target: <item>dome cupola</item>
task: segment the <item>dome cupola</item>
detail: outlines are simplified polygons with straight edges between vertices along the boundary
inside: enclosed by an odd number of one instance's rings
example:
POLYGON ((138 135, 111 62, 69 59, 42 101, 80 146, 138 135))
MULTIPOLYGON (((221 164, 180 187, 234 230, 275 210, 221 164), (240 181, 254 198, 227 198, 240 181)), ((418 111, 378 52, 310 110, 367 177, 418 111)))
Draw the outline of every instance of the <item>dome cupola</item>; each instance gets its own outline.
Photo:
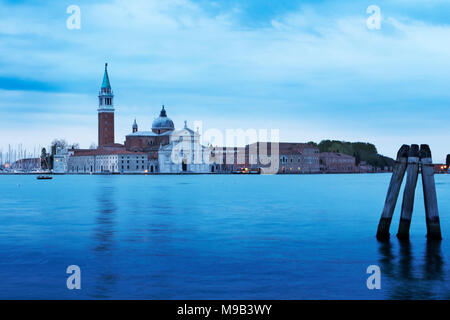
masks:
POLYGON ((152 126, 152 131, 159 134, 168 131, 173 131, 174 129, 174 125, 173 121, 169 118, 168 119, 166 111, 163 104, 160 114, 160 116, 153 121, 152 126))

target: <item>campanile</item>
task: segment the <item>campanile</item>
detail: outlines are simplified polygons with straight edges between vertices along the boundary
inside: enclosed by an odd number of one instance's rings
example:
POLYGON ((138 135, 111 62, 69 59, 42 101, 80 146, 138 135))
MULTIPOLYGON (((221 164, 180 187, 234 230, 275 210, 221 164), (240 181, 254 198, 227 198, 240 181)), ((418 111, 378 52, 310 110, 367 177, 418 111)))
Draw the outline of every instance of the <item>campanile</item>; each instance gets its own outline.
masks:
POLYGON ((114 97, 111 87, 107 70, 107 63, 105 63, 105 68, 103 80, 100 92, 99 93, 98 120, 98 147, 114 144, 114 105, 113 101, 114 97))

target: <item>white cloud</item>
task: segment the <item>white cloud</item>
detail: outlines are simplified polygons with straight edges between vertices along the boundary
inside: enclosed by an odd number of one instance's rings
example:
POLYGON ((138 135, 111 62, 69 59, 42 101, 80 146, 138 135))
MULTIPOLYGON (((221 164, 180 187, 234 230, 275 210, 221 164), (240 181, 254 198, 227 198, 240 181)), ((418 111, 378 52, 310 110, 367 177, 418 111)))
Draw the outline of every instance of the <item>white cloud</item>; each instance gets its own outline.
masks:
MULTIPOLYGON (((284 114, 289 114, 300 128, 309 127, 312 120, 319 127, 333 128, 330 132, 336 139, 345 134, 343 127, 354 127, 354 137, 364 137, 364 126, 373 132, 364 140, 370 140, 376 132, 383 141, 384 128, 366 117, 367 110, 374 107, 382 114, 393 108, 404 108, 402 102, 418 97, 429 103, 450 98, 447 87, 450 47, 446 40, 450 35, 450 27, 421 22, 402 16, 390 16, 385 13, 381 31, 369 30, 365 27, 366 14, 331 16, 309 9, 273 18, 265 26, 249 27, 241 24, 234 11, 214 15, 188 0, 166 1, 127 1, 117 0, 111 3, 81 3, 82 29, 69 31, 65 28, 66 8, 51 6, 28 8, 24 6, 16 7, 6 20, 0 18, 0 52, 3 61, 0 66, 0 74, 30 77, 44 81, 78 81, 85 91, 90 90, 94 102, 97 87, 92 88, 92 83, 100 82, 103 61, 110 61, 110 76, 123 117, 134 118, 137 105, 154 106, 155 116, 163 99, 190 110, 194 118, 207 117, 213 122, 218 110, 232 119, 236 111, 251 124, 269 117, 274 125, 283 128, 284 114)), ((289 133, 281 135, 296 137, 310 136, 290 125, 289 133)), ((417 124, 425 112, 416 105, 411 110, 417 124)), ((74 113, 83 116, 90 107, 95 111, 95 106, 85 106, 74 113)), ((12 104, 13 98, 3 96, 0 101, 3 105, 12 104)), ((82 143, 89 145, 93 137, 81 136, 82 143)), ((391 152, 389 145, 382 145, 379 149, 391 152)), ((129 128, 119 127, 118 132, 126 132, 129 128)))

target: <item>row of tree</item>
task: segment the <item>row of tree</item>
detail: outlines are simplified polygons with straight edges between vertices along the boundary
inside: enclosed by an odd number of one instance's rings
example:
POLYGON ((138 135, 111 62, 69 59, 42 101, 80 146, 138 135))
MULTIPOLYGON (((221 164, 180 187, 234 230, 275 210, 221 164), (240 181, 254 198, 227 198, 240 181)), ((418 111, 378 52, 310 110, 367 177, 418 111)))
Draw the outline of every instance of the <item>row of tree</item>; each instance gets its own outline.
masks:
POLYGON ((355 157, 357 166, 363 161, 377 168, 392 167, 395 161, 391 158, 378 154, 376 147, 372 143, 356 142, 349 142, 334 140, 324 140, 319 143, 310 142, 318 147, 320 152, 338 152, 344 154, 350 155, 355 157))

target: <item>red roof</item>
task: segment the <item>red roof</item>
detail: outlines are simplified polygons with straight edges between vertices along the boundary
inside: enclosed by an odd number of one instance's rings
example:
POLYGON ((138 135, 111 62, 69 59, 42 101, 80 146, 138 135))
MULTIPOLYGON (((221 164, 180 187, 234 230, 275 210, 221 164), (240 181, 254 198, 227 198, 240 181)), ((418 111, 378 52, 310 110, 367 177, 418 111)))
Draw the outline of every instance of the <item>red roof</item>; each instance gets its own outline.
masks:
POLYGON ((137 155, 146 155, 146 153, 142 152, 135 152, 124 150, 115 150, 95 149, 91 150, 81 149, 77 149, 75 150, 74 151, 74 156, 86 156, 107 155, 120 155, 124 154, 137 155))

